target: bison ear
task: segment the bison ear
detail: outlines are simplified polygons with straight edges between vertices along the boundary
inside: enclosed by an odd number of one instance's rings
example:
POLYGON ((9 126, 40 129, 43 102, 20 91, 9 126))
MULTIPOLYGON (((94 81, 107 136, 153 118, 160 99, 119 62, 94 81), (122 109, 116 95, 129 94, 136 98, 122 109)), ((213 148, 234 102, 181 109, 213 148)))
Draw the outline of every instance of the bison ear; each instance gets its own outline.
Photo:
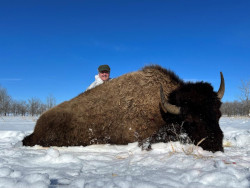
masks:
POLYGON ((225 90, 225 85, 224 78, 222 72, 220 72, 221 77, 221 81, 219 91, 218 89, 217 95, 220 100, 223 98, 225 90))
POLYGON ((160 103, 162 108, 166 114, 168 111, 169 113, 177 115, 180 114, 181 110, 181 108, 176 106, 177 105, 173 105, 167 102, 167 101, 164 94, 162 84, 160 87, 160 91, 161 103, 160 103))

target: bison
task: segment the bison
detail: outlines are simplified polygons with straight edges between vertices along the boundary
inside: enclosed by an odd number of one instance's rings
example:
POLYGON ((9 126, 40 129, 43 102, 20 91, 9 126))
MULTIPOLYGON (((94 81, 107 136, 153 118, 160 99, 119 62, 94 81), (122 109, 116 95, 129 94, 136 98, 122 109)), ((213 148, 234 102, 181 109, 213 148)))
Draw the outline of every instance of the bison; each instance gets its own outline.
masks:
POLYGON ((209 83, 201 82, 193 83, 189 82, 185 82, 170 70, 165 69, 158 65, 146 66, 138 71, 126 74, 105 83, 90 90, 84 92, 72 99, 62 103, 50 109, 40 116, 37 122, 33 133, 23 139, 23 146, 30 146, 38 145, 43 146, 85 146, 93 144, 115 144, 122 145, 134 142, 138 142, 144 149, 147 142, 148 144, 146 149, 150 149, 152 143, 159 142, 166 142, 179 140, 182 135, 186 135, 191 142, 200 146, 205 150, 214 152, 223 150, 222 142, 223 138, 223 133, 219 126, 221 100, 224 94, 225 88, 224 79, 221 72, 221 83, 218 92, 213 91, 213 87, 209 83))

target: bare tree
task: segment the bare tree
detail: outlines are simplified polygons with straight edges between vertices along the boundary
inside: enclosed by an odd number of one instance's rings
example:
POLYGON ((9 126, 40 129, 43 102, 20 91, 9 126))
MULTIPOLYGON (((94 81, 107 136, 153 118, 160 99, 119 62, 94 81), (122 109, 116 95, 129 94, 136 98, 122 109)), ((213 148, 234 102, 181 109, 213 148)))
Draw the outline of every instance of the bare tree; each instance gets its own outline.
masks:
POLYGON ((20 115, 25 116, 28 112, 28 103, 27 105, 26 101, 22 101, 22 100, 20 101, 13 101, 12 104, 12 109, 11 107, 12 111, 12 114, 15 115, 20 115))
POLYGON ((246 115, 250 114, 250 104, 249 100, 250 94, 250 79, 247 83, 247 81, 242 81, 242 85, 239 87, 241 91, 241 94, 240 99, 242 103, 243 110, 244 115, 246 115))
POLYGON ((31 116, 38 115, 39 113, 39 109, 41 105, 41 101, 39 99, 35 98, 32 98, 28 100, 29 108, 29 112, 31 116))
POLYGON ((14 100, 13 100, 11 104, 11 112, 14 116, 18 115, 18 101, 14 100))
POLYGON ((37 112, 38 114, 39 115, 46 111, 47 109, 47 105, 42 103, 41 103, 37 112))
POLYGON ((250 93, 250 81, 246 82, 248 81, 242 81, 241 80, 242 84, 239 88, 240 88, 241 92, 240 100, 243 101, 249 101, 250 93))
POLYGON ((26 101, 19 101, 18 104, 18 114, 23 115, 21 116, 25 116, 28 112, 28 105, 26 101))
POLYGON ((5 116, 10 113, 11 109, 11 103, 12 99, 11 98, 8 94, 6 89, 1 87, 0 85, 0 114, 4 115, 5 116))
POLYGON ((47 104, 46 105, 47 109, 49 109, 55 106, 56 104, 56 100, 52 94, 50 94, 47 98, 47 104))

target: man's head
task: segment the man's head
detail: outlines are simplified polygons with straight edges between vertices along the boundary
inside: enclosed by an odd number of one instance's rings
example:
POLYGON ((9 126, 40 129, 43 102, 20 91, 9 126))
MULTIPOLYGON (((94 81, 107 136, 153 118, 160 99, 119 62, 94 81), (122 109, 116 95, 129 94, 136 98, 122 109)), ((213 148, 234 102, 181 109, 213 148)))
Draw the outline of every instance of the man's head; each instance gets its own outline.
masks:
POLYGON ((110 67, 107 65, 101 65, 98 67, 99 77, 104 81, 105 81, 109 80, 110 74, 110 67))

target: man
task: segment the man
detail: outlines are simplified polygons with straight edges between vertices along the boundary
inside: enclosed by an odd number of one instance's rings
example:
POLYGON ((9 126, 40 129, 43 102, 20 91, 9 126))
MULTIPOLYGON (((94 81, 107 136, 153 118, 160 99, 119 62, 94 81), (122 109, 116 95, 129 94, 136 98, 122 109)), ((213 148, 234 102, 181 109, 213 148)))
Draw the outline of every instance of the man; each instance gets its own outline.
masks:
POLYGON ((88 90, 93 88, 111 79, 110 76, 110 67, 107 65, 100 65, 98 68, 98 75, 95 75, 95 81, 86 89, 88 90))

